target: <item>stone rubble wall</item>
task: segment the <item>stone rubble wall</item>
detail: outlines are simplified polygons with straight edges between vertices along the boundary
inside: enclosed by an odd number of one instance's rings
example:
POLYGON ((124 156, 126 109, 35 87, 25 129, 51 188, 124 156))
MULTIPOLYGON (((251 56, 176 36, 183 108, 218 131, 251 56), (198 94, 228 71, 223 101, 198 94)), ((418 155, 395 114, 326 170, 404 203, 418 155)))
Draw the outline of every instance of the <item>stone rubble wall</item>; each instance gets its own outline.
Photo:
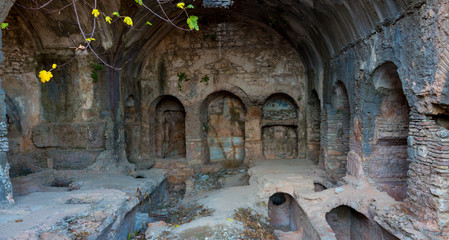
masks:
POLYGON ((176 97, 183 104, 186 114, 186 158, 193 164, 208 161, 205 157, 207 149, 206 132, 207 124, 207 99, 212 99, 221 91, 227 92, 236 96, 243 102, 245 110, 245 163, 262 158, 262 106, 271 94, 282 93, 290 97, 298 107, 298 116, 294 123, 296 127, 298 156, 303 159, 306 155, 306 105, 307 100, 306 91, 306 73, 301 60, 291 46, 276 33, 266 27, 254 22, 240 22, 235 19, 229 22, 211 22, 195 34, 188 34, 181 32, 171 32, 149 55, 145 56, 145 63, 135 85, 124 86, 123 92, 125 100, 131 95, 136 98, 136 106, 141 106, 141 109, 135 110, 129 118, 141 119, 140 131, 126 131, 127 138, 133 142, 140 143, 140 147, 132 151, 140 151, 141 155, 149 157, 140 159, 130 157, 139 154, 128 153, 129 160, 134 163, 151 160, 154 156, 156 140, 152 137, 156 127, 154 109, 162 97, 167 95, 176 97), (185 73, 190 80, 179 82, 178 73, 185 73), (209 77, 208 83, 200 82, 205 75, 209 77))
MULTIPOLYGON (((324 107, 322 111, 322 165, 331 159, 328 149, 332 147, 331 139, 333 123, 327 106, 332 103, 331 96, 333 85, 338 81, 343 81, 347 88, 351 111, 350 137, 351 154, 347 160, 356 162, 347 163, 352 168, 351 173, 360 177, 364 177, 378 165, 371 162, 369 157, 374 149, 372 143, 375 131, 375 114, 367 116, 364 102, 369 96, 365 90, 369 85, 375 71, 378 67, 386 63, 392 63, 396 65, 402 89, 406 97, 411 113, 408 134, 408 159, 409 165, 407 185, 401 187, 407 189, 405 203, 409 204, 412 214, 405 216, 407 220, 393 223, 391 219, 383 215, 378 217, 383 221, 395 225, 395 229, 405 232, 409 231, 406 222, 421 221, 429 224, 427 233, 430 238, 437 236, 447 236, 448 221, 447 214, 448 189, 447 184, 449 177, 446 173, 448 163, 445 129, 435 124, 434 118, 447 118, 449 114, 445 109, 444 98, 434 99, 435 89, 428 88, 433 84, 441 84, 440 72, 435 73, 437 66, 443 66, 445 61, 443 49, 447 47, 447 26, 441 24, 443 16, 447 16, 448 1, 429 1, 413 6, 372 32, 369 36, 362 38, 343 49, 330 60, 329 67, 325 68, 325 76, 323 93, 324 107), (360 173, 360 169, 364 169, 364 173, 360 173), (437 231, 432 233, 430 229, 437 231), (369 122, 368 117, 372 118, 369 122)), ((396 135, 402 137, 404 131, 401 127, 391 134, 387 128, 386 134, 396 135)), ((393 123, 387 127, 398 127, 393 123)))

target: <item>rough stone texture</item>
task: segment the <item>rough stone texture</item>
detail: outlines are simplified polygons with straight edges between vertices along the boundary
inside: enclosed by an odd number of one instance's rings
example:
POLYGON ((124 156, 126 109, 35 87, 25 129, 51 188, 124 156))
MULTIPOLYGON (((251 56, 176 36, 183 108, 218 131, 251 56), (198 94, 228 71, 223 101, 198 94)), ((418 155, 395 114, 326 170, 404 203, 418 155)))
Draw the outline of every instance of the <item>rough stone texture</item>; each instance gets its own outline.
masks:
MULTIPOLYGON (((142 71, 139 76, 137 84, 141 86, 142 98, 136 98, 143 108, 141 114, 142 121, 141 136, 144 155, 153 156, 157 153, 157 141, 155 137, 156 128, 155 108, 161 96, 171 95, 177 98, 182 104, 186 113, 186 158, 193 164, 212 161, 209 156, 213 157, 219 143, 232 144, 231 140, 212 141, 210 136, 213 124, 221 122, 220 118, 208 117, 208 107, 218 94, 225 93, 232 95, 244 104, 240 107, 245 109, 243 129, 234 130, 222 137, 228 137, 235 132, 235 144, 242 146, 244 151, 239 151, 237 160, 250 162, 262 155, 262 131, 260 109, 271 94, 282 93, 290 97, 298 110, 297 117, 293 124, 297 127, 297 157, 305 157, 306 153, 305 108, 305 100, 295 100, 300 96, 305 99, 305 76, 304 67, 301 61, 288 43, 283 41, 279 35, 256 22, 251 22, 249 26, 244 19, 232 17, 224 23, 211 17, 210 23, 195 34, 186 34, 179 32, 173 32, 161 41, 149 55, 139 55, 143 60, 142 71), (184 73, 191 80, 179 82, 178 73, 184 73), (208 82, 200 82, 205 76, 209 78, 208 82), (214 150, 209 150, 209 144, 213 145, 214 150)), ((218 153, 218 159, 223 159, 223 155, 218 153)))
POLYGON ((166 189, 160 189, 159 185, 164 186, 165 174, 162 169, 152 169, 135 173, 145 178, 113 174, 100 174, 100 172, 76 171, 46 171, 14 179, 14 187, 17 194, 15 206, 9 209, 0 210, 0 237, 7 239, 72 239, 83 235, 93 239, 126 239, 129 232, 133 232, 136 219, 134 219, 140 207, 145 205, 149 198, 156 203, 165 199, 166 195, 166 189), (71 184, 62 186, 50 186, 57 179, 66 179, 71 184))
MULTIPOLYGON (((156 108, 157 120, 157 132, 156 143, 157 147, 156 152, 156 156, 160 158, 185 157, 185 112, 183 107, 181 103, 175 99, 169 99, 162 99, 158 104, 156 108)), ((134 145, 131 142, 130 146, 134 145)))
POLYGON ((338 82, 334 87, 332 94, 332 105, 325 105, 324 109, 323 120, 325 128, 325 133, 322 134, 322 142, 326 157, 324 160, 325 169, 330 173, 332 179, 337 180, 346 174, 347 159, 347 155, 349 151, 349 142, 350 120, 350 108, 347 90, 346 89, 342 82, 338 82))
MULTIPOLYGON (((7 160, 6 153, 4 152, 8 151, 8 142, 3 141, 1 144, 1 148, 4 150, 0 152, 0 208, 3 205, 10 205, 14 204, 12 186, 10 180, 9 174, 9 170, 10 166, 7 160)), ((3 137, 7 134, 6 124, 6 112, 5 95, 4 91, 0 87, 0 136, 3 137)), ((15 2, 4 0, 0 0, 0 19, 2 23, 8 14, 10 9, 15 2)), ((4 61, 2 38, 3 31, 0 31, 0 67, 4 65, 4 61)), ((4 82, 0 77, 0 83, 4 82)))
POLYGON ((89 150, 104 149, 105 145, 105 124, 100 122, 101 123, 86 123, 74 124, 68 123, 46 124, 41 124, 33 129, 32 138, 34 145, 39 148, 47 148, 70 149, 84 149, 89 150))
POLYGON ((367 217, 351 208, 346 206, 340 206, 333 209, 326 214, 326 221, 328 222, 335 234, 337 239, 341 240, 364 239, 376 239, 395 240, 399 240, 399 239, 381 227, 373 220, 370 221, 367 217))
POLYGON ((177 191, 181 190, 185 190, 186 181, 192 177, 195 173, 194 168, 184 159, 172 159, 168 160, 163 159, 155 161, 154 168, 159 168, 165 170, 167 174, 167 179, 168 187, 177 191))
MULTIPOLYGON (((91 81, 89 64, 98 62, 90 55, 82 55, 64 68, 60 69, 52 81, 44 85, 39 83, 36 70, 47 69, 54 63, 61 64, 73 56, 72 48, 85 41, 76 26, 72 7, 52 12, 37 12, 16 7, 9 11, 12 1, 1 1, 0 16, 15 27, 2 32, 6 60, 0 74, 6 100, 0 100, 0 122, 8 124, 9 154, 17 157, 36 150, 31 138, 31 129, 41 124, 80 124, 105 120, 105 150, 99 154, 93 167, 108 169, 127 162, 127 158, 148 168, 158 156, 174 156, 182 137, 157 133, 160 128, 156 109, 161 97, 169 95, 178 99, 185 112, 185 157, 189 165, 209 163, 208 107, 218 92, 225 91, 241 100, 245 110, 244 125, 239 131, 247 163, 254 163, 264 158, 264 135, 277 140, 272 134, 263 134, 264 129, 275 127, 282 135, 296 127, 297 157, 320 158, 320 163, 335 183, 348 173, 359 177, 361 165, 366 179, 398 200, 406 198, 397 211, 376 213, 377 220, 385 228, 404 238, 427 239, 446 239, 449 231, 447 155, 449 88, 449 35, 448 0, 403 0, 275 1, 235 1, 229 9, 218 8, 231 5, 232 1, 199 1, 193 10, 200 18, 201 31, 187 32, 173 31, 154 16, 145 15, 144 9, 116 0, 98 6, 105 12, 128 11, 135 21, 135 28, 120 27, 119 31, 113 31, 116 25, 99 21, 98 51, 105 60, 123 68, 120 72, 105 70, 95 84, 91 81), (274 93, 283 93, 291 97, 297 108, 296 120, 264 120, 263 104, 274 93), (321 123, 318 136, 318 119, 316 99, 319 100, 321 123), (179 73, 185 73, 190 81, 179 80, 179 73), (146 20, 154 23, 152 27, 145 26, 146 20), (201 3, 212 8, 201 8, 201 3)), ((313 195, 344 204, 371 218, 367 205, 373 200, 351 195, 355 192, 365 197, 360 185, 343 187, 335 201, 323 195, 313 195)), ((1 192, 9 192, 7 160, 2 157, 1 192)), ((339 205, 330 204, 323 210, 311 204, 305 206, 299 201, 306 212, 332 210, 339 205)), ((36 158, 32 165, 53 166, 56 162, 36 158)), ((93 18, 81 17, 81 26, 88 30, 93 18)), ((79 1, 79 10, 88 14, 92 7, 79 1)), ((321 233, 329 230, 325 221, 316 231, 321 233)), ((295 137, 290 137, 287 144, 292 147, 295 137)), ((169 16, 180 9, 167 9, 169 16)), ((150 7, 158 7, 158 1, 151 1, 150 7)), ((180 17, 175 21, 185 25, 185 19, 180 17)), ((6 143, 3 138, 1 149, 6 150, 6 143)), ((280 156, 295 155, 291 147, 289 153, 280 156)))
POLYGON ((320 158, 321 124, 321 108, 320 101, 318 97, 317 93, 314 89, 310 95, 308 103, 308 110, 309 112, 307 118, 307 151, 308 149, 307 155, 308 159, 318 163, 320 158))
POLYGON ((211 163, 222 162, 226 165, 233 166, 237 166, 244 160, 245 154, 245 111, 243 103, 237 98, 231 95, 221 95, 223 96, 218 96, 207 105, 207 141, 209 149, 209 158, 211 163))
POLYGON ((290 159, 298 157, 297 140, 297 128, 290 126, 267 126, 262 128, 263 149, 264 157, 267 159, 290 159))
POLYGON ((360 177, 364 176, 363 167, 363 161, 360 155, 358 155, 355 151, 351 150, 348 154, 347 159, 347 173, 357 178, 362 178, 360 177))
POLYGON ((263 147, 263 154, 266 159, 289 159, 298 157, 298 139, 297 108, 293 100, 288 96, 280 94, 276 94, 269 97, 263 107, 262 135, 263 147))

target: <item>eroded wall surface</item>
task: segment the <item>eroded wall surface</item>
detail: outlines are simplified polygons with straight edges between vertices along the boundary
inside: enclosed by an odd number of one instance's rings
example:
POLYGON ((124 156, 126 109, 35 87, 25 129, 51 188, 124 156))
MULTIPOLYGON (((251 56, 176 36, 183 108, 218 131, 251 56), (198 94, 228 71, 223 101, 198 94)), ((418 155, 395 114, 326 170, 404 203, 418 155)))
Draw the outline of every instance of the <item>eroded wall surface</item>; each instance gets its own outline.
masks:
POLYGON ((297 54, 283 38, 265 26, 238 18, 212 19, 198 33, 172 32, 164 38, 150 54, 139 56, 145 58, 139 78, 134 80, 138 88, 124 86, 124 99, 128 95, 141 96, 136 100, 141 102, 142 132, 126 132, 128 138, 143 140, 142 154, 149 157, 143 160, 130 157, 130 161, 136 163, 157 157, 156 150, 159 141, 153 137, 155 131, 154 108, 160 96, 167 95, 174 96, 182 103, 186 113, 186 158, 193 163, 204 163, 222 161, 233 155, 232 159, 250 161, 263 158, 262 135, 263 104, 271 94, 282 93, 291 98, 295 107, 295 118, 291 120, 295 128, 285 128, 285 135, 294 143, 288 157, 306 157, 305 100, 306 76, 304 67, 297 54), (183 74, 187 79, 178 77, 183 74), (219 136, 224 140, 211 136, 219 136))

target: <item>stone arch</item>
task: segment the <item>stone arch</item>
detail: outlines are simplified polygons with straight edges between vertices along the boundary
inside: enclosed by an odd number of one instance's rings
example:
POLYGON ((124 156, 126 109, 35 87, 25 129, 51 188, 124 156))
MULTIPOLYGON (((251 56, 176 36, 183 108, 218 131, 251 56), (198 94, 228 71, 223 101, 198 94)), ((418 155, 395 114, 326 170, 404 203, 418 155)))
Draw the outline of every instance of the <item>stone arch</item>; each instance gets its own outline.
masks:
POLYGON ((407 160, 407 142, 409 123, 410 108, 402 88, 402 84, 395 64, 391 62, 387 62, 375 69, 372 75, 369 86, 366 91, 364 102, 364 113, 368 126, 365 126, 364 134, 368 135, 364 139, 370 146, 365 153, 369 159, 368 164, 368 174, 370 178, 374 180, 378 188, 397 200, 402 200, 406 198, 407 180, 407 173, 409 164, 407 160))
POLYGON ((288 158, 293 159, 298 156, 298 106, 292 97, 284 93, 277 93, 269 96, 265 101, 262 111, 262 136, 263 154, 266 159, 279 159, 288 158))
POLYGON ((330 173, 332 178, 338 179, 344 176, 346 172, 346 159, 350 148, 349 145, 350 117, 351 115, 348 95, 347 90, 343 82, 339 81, 334 86, 331 97, 331 103, 327 118, 328 130, 327 128, 328 144, 327 159, 325 165, 326 170, 330 173))
POLYGON ((161 96, 155 107, 155 122, 156 126, 155 131, 155 156, 159 158, 177 158, 186 156, 185 126, 185 119, 186 113, 183 104, 174 96, 167 95, 165 96, 161 96))
POLYGON ((200 112, 203 126, 202 145, 205 146, 202 153, 203 157, 203 163, 222 163, 224 167, 237 167, 242 163, 245 157, 245 127, 246 107, 240 98, 232 92, 226 91, 219 91, 211 94, 203 101, 200 112))
POLYGON ((297 202, 290 194, 282 192, 277 192, 270 196, 268 203, 268 215, 271 226, 276 230, 283 232, 282 235, 285 234, 291 238, 287 239, 315 239, 318 235, 306 213, 297 202))
POLYGON ((387 231, 374 221, 370 219, 363 214, 357 211, 350 207, 343 205, 334 208, 326 214, 325 218, 334 233, 337 240, 343 240, 376 239, 397 240, 399 239, 387 231))
POLYGON ((307 126, 307 151, 308 149, 307 155, 308 159, 316 163, 320 160, 320 152, 321 130, 321 107, 320 100, 316 91, 313 89, 309 96, 308 103, 307 126))

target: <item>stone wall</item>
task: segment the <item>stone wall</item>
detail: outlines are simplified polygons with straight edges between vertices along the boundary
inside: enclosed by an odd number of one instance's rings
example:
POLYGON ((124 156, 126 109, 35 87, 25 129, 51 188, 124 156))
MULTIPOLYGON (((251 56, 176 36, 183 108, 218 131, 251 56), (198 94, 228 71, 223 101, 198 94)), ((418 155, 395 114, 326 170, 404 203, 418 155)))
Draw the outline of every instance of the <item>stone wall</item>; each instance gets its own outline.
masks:
MULTIPOLYGON (((263 158, 262 149, 262 106, 271 94, 282 93, 291 98, 297 109, 297 118, 292 120, 296 135, 295 155, 290 156, 304 158, 306 154, 305 104, 307 100, 305 83, 306 75, 301 59, 285 40, 270 29, 260 24, 235 17, 215 18, 205 16, 208 22, 199 32, 192 33, 174 32, 167 35, 151 53, 140 56, 145 58, 139 78, 134 80, 141 88, 138 93, 141 110, 141 133, 126 132, 129 139, 143 139, 142 156, 152 156, 145 159, 129 159, 135 163, 146 161, 151 162, 156 156, 157 141, 154 137, 155 129, 155 107, 161 96, 169 95, 179 99, 186 111, 186 158, 193 163, 209 162, 211 140, 208 136, 210 129, 211 119, 208 115, 208 106, 218 93, 226 92, 242 102, 245 114, 235 124, 242 120, 244 129, 239 130, 235 137, 243 137, 237 145, 244 144, 245 162, 249 162, 263 158), (188 80, 180 78, 178 74, 184 74, 188 80)), ((132 91, 128 84, 123 90, 125 100, 132 91)), ((239 161, 243 160, 243 155, 239 154, 239 161)))
POLYGON ((322 133, 323 153, 324 157, 323 160, 325 169, 329 172, 332 179, 337 181, 346 174, 347 156, 350 149, 349 146, 350 120, 351 116, 347 90, 342 82, 338 82, 334 87, 331 104, 325 104, 323 112, 325 133, 322 133))
POLYGON ((8 140, 10 147, 8 153, 8 158, 11 165, 11 176, 25 175, 45 168, 68 169, 83 169, 95 162, 97 157, 105 148, 105 117, 107 113, 104 95, 105 85, 101 73, 98 82, 94 82, 91 77, 92 69, 91 64, 96 63, 96 58, 88 54, 80 54, 77 59, 71 59, 75 53, 73 49, 56 47, 57 35, 52 41, 55 45, 41 42, 47 40, 38 38, 38 30, 45 29, 35 29, 27 23, 28 19, 18 12, 22 10, 17 7, 13 7, 5 21, 9 23, 10 28, 4 31, 3 37, 5 62, 1 67, 2 88, 6 95, 6 120, 8 128, 8 140), (66 63, 65 67, 54 69, 52 80, 44 84, 40 82, 37 75, 40 70, 50 70, 52 63, 60 66, 66 63), (42 44, 46 44, 45 50, 42 44))
POLYGON ((446 226, 449 221, 449 210, 448 206, 449 196, 447 192, 448 187, 448 179, 449 164, 447 163, 449 147, 449 132, 448 127, 437 123, 440 118, 439 116, 431 117, 420 115, 412 112, 410 126, 410 135, 408 139, 409 148, 408 153, 410 164, 408 187, 407 192, 407 196, 411 206, 410 210, 415 214, 426 221, 442 226, 446 226))
MULTIPOLYGON (((0 206, 4 204, 9 205, 14 204, 13 196, 12 187, 9 174, 9 170, 10 166, 7 159, 8 143, 7 141, 2 141, 0 155, 0 206)), ((7 131, 6 106, 5 101, 5 94, 0 85, 0 137, 4 139, 5 137, 6 139, 7 131)), ((2 6, 0 9, 0 21, 3 22, 7 15, 13 3, 12 1, 4 0, 0 0, 0 6, 2 6)), ((4 63, 3 44, 2 39, 3 31, 0 31, 0 67, 2 67, 4 63)), ((3 81, 0 76, 0 83, 4 82, 3 81)))
POLYGON ((407 215, 409 219, 417 219, 430 223, 439 223, 439 227, 428 225, 446 232, 447 225, 445 204, 448 193, 445 184, 449 177, 443 173, 448 158, 445 154, 444 136, 435 132, 441 131, 432 116, 442 119, 447 116, 446 105, 435 98, 443 78, 447 79, 447 72, 442 76, 441 69, 437 71, 437 66, 447 66, 443 51, 447 43, 447 29, 445 33, 439 31, 448 28, 440 24, 441 19, 436 22, 442 15, 434 13, 444 13, 448 2, 428 1, 409 8, 404 13, 391 19, 370 34, 348 45, 335 55, 325 69, 323 87, 324 108, 322 112, 322 126, 323 164, 330 159, 329 148, 333 115, 329 106, 333 103, 332 94, 335 82, 342 81, 347 89, 352 120, 349 125, 350 143, 350 152, 347 159, 353 162, 347 164, 353 167, 352 174, 362 178, 366 176, 382 190, 389 192, 395 198, 400 199, 404 197, 404 189, 408 188, 405 201, 417 216, 407 215), (400 88, 405 96, 401 101, 400 92, 394 93, 395 98, 387 101, 390 105, 382 103, 386 96, 369 89, 374 87, 372 80, 379 66, 392 63, 397 66, 397 74, 400 81, 400 88), (402 112, 403 106, 410 106, 410 126, 408 131, 402 112), (383 168, 387 163, 374 158, 370 158, 370 154, 392 157, 388 161, 388 169, 383 168), (383 118, 381 108, 393 112, 393 118, 383 118), (404 176, 408 163, 411 169, 407 172, 408 180, 404 176), (376 179, 383 174, 388 174, 387 179, 376 179), (434 158, 429 154, 431 149, 435 149, 434 158), (408 136, 408 147, 404 145, 406 136, 408 136), (405 147, 408 152, 405 163, 405 147), (393 192, 403 192, 398 196, 393 192), (400 158, 402 163, 395 165, 400 158), (377 136, 379 141, 373 144, 377 136), (408 187, 403 184, 408 181, 408 187), (363 168, 363 172, 356 170, 363 168))
POLYGON ((264 104, 263 109, 262 134, 263 154, 266 159, 294 159, 298 157, 298 142, 297 107, 291 97, 280 94, 276 94, 269 97, 264 104))
POLYGON ((308 103, 307 126, 307 155, 308 159, 318 163, 320 158, 321 138, 321 105, 316 91, 313 89, 309 97, 308 103))

